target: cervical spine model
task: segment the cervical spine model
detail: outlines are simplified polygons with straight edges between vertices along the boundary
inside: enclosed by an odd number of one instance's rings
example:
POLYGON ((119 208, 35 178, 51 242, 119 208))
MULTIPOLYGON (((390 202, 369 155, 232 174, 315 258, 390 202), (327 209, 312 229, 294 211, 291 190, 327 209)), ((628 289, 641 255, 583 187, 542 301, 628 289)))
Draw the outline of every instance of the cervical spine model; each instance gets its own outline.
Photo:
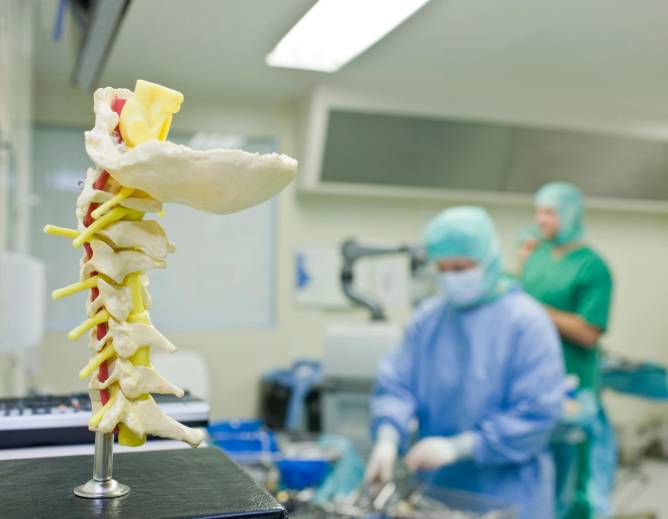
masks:
POLYGON ((94 94, 95 128, 86 133, 86 151, 97 167, 89 169, 76 208, 78 230, 46 225, 45 233, 72 238, 74 247, 83 247, 79 282, 53 292, 54 300, 89 289, 91 294, 86 305, 88 318, 68 334, 69 340, 76 340, 88 331, 91 359, 79 374, 81 380, 90 377, 89 390, 93 411, 89 424, 90 430, 106 433, 117 431, 119 444, 134 446, 144 444, 147 434, 180 440, 196 447, 203 440, 203 432, 184 426, 162 413, 150 393, 183 395, 183 391, 159 375, 151 365, 150 352, 153 347, 173 353, 175 346, 152 325, 148 312, 151 303, 146 269, 166 267, 165 257, 176 250, 157 221, 143 219, 146 213, 161 213, 163 202, 174 202, 217 213, 231 213, 259 204, 282 190, 294 177, 298 163, 287 156, 275 154, 259 155, 237 150, 198 151, 166 141, 173 114, 179 111, 183 98, 182 93, 139 79, 134 90, 101 88, 94 94))

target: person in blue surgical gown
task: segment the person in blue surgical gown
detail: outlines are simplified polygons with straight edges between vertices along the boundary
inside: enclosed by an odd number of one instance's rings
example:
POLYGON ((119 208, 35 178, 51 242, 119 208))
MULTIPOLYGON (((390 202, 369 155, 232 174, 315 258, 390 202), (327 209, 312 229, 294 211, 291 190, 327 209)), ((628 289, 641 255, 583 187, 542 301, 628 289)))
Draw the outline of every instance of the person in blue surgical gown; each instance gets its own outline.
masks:
POLYGON ((366 471, 366 483, 381 483, 392 479, 397 454, 406 452, 405 465, 439 486, 482 494, 517 506, 522 519, 548 519, 554 516, 554 471, 548 448, 549 436, 561 413, 564 390, 564 370, 558 335, 545 310, 510 280, 503 277, 498 240, 494 226, 488 214, 480 207, 456 207, 444 211, 427 226, 425 236, 428 255, 436 264, 443 294, 423 304, 412 318, 400 347, 382 360, 372 398, 372 433, 376 441, 366 471), (416 418, 418 441, 409 449, 410 425, 416 418))

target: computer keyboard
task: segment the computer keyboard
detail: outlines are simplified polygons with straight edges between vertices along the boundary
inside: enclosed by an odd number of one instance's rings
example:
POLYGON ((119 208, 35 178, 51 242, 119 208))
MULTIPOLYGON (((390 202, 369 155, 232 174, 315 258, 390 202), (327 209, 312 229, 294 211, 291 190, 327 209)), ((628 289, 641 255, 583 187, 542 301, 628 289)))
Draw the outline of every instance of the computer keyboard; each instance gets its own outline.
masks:
MULTIPOLYGON (((46 395, 17 398, 0 399, 0 449, 52 445, 70 445, 94 442, 94 433, 88 430, 87 422, 91 414, 91 404, 87 393, 64 395, 46 395)), ((204 427, 208 425, 209 403, 187 393, 181 399, 171 395, 152 395, 156 402, 165 413, 185 425, 192 427, 204 427)))

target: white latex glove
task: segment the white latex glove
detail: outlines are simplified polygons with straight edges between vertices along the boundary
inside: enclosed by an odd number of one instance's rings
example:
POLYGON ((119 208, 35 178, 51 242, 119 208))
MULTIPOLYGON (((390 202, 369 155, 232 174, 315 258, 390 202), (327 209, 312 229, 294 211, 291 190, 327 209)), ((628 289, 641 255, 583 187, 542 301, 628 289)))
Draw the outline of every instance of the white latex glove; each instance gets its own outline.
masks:
POLYGON ((459 435, 450 437, 428 437, 420 441, 411 448, 405 459, 406 465, 411 472, 415 472, 421 470, 434 470, 446 465, 452 464, 460 460, 472 457, 475 443, 475 436, 471 433, 464 433, 459 435))
POLYGON ((400 434, 392 425, 384 424, 379 428, 376 442, 372 451, 367 467, 365 477, 365 483, 369 484, 378 483, 384 484, 393 479, 394 467, 397 457, 400 434))

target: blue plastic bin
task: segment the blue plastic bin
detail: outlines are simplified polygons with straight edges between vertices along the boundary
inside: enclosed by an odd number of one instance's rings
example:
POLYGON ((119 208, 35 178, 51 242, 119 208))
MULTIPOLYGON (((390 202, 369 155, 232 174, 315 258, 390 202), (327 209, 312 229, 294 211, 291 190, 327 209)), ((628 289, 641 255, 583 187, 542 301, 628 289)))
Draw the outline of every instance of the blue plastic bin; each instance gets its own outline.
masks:
POLYGON ((282 487, 295 490, 301 490, 305 488, 319 486, 325 479, 329 473, 332 467, 332 462, 322 459, 282 459, 275 462, 280 472, 282 487))
POLYGON ((265 427, 262 421, 254 419, 252 420, 236 420, 222 421, 211 424, 208 429, 211 440, 217 446, 225 450, 228 455, 236 461, 242 463, 247 463, 270 460, 280 453, 274 433, 265 427))

